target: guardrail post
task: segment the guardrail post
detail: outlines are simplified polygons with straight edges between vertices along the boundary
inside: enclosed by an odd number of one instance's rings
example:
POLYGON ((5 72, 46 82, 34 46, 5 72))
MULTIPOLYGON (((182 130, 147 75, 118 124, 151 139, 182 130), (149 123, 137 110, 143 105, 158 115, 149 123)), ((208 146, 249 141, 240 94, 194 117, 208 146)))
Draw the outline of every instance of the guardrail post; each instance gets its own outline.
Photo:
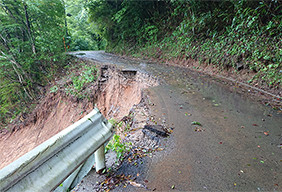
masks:
POLYGON ((94 163, 94 155, 97 159, 96 166, 96 170, 101 171, 105 166, 105 161, 104 144, 112 137, 112 126, 102 115, 97 108, 81 119, 60 132, 7 166, 0 170, 0 192, 15 192, 52 191, 56 189, 60 190, 68 187, 72 182, 73 185, 83 177, 90 170, 94 163))
POLYGON ((105 164, 105 149, 103 144, 99 149, 98 148, 95 153, 95 157, 96 167, 95 165, 96 172, 98 172, 106 167, 105 164))

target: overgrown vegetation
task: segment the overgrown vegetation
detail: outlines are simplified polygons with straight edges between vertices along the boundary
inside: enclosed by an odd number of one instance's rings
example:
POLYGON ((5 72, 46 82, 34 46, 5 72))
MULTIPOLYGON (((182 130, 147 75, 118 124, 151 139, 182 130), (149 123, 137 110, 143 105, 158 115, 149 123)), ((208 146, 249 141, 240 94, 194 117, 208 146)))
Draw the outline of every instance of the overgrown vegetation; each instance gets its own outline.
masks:
MULTIPOLYGON (((64 53, 70 50, 76 50, 99 49, 103 48, 103 42, 92 26, 87 21, 87 14, 84 8, 84 1, 80 0, 67 1, 61 0, 0 0, 0 127, 3 128, 13 120, 17 115, 28 111, 28 106, 36 100, 44 86, 53 81, 57 74, 64 70, 64 66, 69 63, 71 58, 64 53)), ((85 85, 95 80, 97 73, 97 68, 84 65, 82 74, 76 74, 71 77, 72 83, 65 88, 67 93, 77 97, 80 99, 88 96, 84 89, 85 85)), ((59 87, 55 86, 49 91, 54 92, 58 91, 59 87)))
POLYGON ((282 60, 281 32, 282 26, 281 22, 282 18, 281 10, 282 6, 281 2, 276 0, 272 1, 249 1, 245 0, 241 1, 230 0, 224 1, 198 1, 194 0, 182 1, 169 0, 163 1, 134 1, 130 0, 114 1, 93 0, 88 3, 89 13, 93 22, 99 27, 101 33, 107 41, 107 49, 110 51, 138 56, 154 57, 160 59, 169 59, 176 58, 197 60, 201 63, 211 64, 226 69, 231 69, 240 70, 244 68, 252 71, 256 73, 255 77, 248 82, 256 83, 260 79, 260 83, 273 88, 277 88, 281 87, 282 70, 281 66, 282 60))
POLYGON ((99 34, 97 30, 95 25, 88 22, 88 15, 86 9, 84 8, 85 2, 84 0, 67 0, 69 1, 65 1, 66 6, 66 15, 67 15, 66 19, 68 31, 68 38, 67 38, 69 50, 73 51, 82 50, 97 50, 104 49, 105 43, 103 39, 99 34))
MULTIPOLYGON (((71 95, 80 99, 88 98, 89 99, 92 94, 93 90, 89 90, 89 85, 97 80, 99 75, 96 65, 87 65, 84 63, 80 63, 80 64, 73 67, 68 71, 69 75, 70 81, 65 84, 64 85, 64 91, 69 95, 71 95)), ((50 89, 51 92, 54 87, 50 89)))
MULTIPOLYGON (((65 1, 61 0, 0 0, 0 127, 4 126, 25 109, 29 102, 36 100, 37 94, 67 63, 67 58, 64 53, 69 50, 103 49, 106 45, 107 50, 142 57, 152 57, 162 60, 169 60, 175 58, 196 60, 200 62, 226 69, 234 69, 238 71, 244 68, 255 73, 254 79, 249 79, 249 83, 266 85, 272 88, 281 88, 282 72, 282 51, 281 38, 282 2, 277 0, 269 1, 264 0, 254 1, 241 0, 209 1, 186 0, 144 1, 125 0, 117 1, 93 0, 84 1, 80 0, 65 1)), ((81 76, 72 76, 72 87, 66 87, 70 94, 80 97, 85 97, 80 95, 82 85, 92 80, 86 73, 81 76)), ((51 91, 56 92, 57 88, 53 87, 51 91)), ((95 69, 85 69, 90 71, 95 69)))
POLYGON ((63 66, 66 60, 66 56, 62 54, 65 50, 65 46, 64 42, 66 31, 64 23, 65 19, 64 5, 63 1, 53 0, 39 1, 41 0, 27 0, 23 1, 17 0, 0 0, 0 88, 0 126, 9 123, 9 119, 14 117, 24 109, 27 103, 35 99, 38 88, 44 86, 51 78, 55 74, 59 68, 63 66))
MULTIPOLYGON (((118 134, 115 134, 111 140, 110 140, 105 149, 106 152, 110 150, 116 153, 116 164, 117 164, 121 163, 124 159, 125 155, 129 152, 132 146, 132 143, 123 143, 118 134)), ((123 120, 119 121, 117 121, 114 119, 109 119, 109 121, 113 126, 116 131, 116 132, 120 131, 123 133, 129 130, 130 129, 130 125, 125 123, 123 120)))
POLYGON ((106 151, 111 150, 115 152, 116 154, 116 163, 121 163, 119 162, 123 161, 124 157, 127 152, 129 152, 130 148, 129 145, 131 144, 126 144, 122 143, 121 139, 120 141, 120 136, 119 136, 115 134, 112 139, 107 145, 105 149, 106 151))

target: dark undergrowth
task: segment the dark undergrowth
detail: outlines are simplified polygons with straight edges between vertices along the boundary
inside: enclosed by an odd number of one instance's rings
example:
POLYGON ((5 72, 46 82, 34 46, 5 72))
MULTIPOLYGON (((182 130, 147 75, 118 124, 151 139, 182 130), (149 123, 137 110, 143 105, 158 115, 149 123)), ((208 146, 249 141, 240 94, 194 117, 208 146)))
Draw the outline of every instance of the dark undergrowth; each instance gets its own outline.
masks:
POLYGON ((107 27, 107 30, 102 31, 108 42, 108 51, 140 57, 153 58, 161 60, 183 59, 186 60, 191 59, 209 65, 213 65, 223 70, 232 70, 239 71, 243 69, 255 74, 249 79, 247 83, 256 84, 272 89, 281 89, 282 71, 282 55, 281 32, 282 26, 281 22, 282 18, 281 11, 282 5, 280 1, 195 1, 192 0, 188 1, 163 1, 159 2, 153 1, 147 1, 141 2, 129 1, 113 2, 93 1, 89 3, 89 11, 93 18, 100 18, 96 21, 100 26, 107 27), (102 16, 97 15, 107 10, 108 16, 102 16), (146 12, 142 11, 146 8, 146 12))

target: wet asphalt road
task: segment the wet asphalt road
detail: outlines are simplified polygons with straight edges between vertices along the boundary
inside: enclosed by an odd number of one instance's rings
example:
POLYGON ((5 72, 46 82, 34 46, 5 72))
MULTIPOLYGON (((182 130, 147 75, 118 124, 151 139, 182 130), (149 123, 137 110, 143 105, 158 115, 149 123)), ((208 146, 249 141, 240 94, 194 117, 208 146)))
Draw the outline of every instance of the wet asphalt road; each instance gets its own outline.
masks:
MULTIPOLYGON (((115 64, 137 69, 151 74, 159 78, 162 83, 156 87, 149 88, 147 92, 154 104, 152 108, 154 115, 161 118, 165 116, 167 125, 174 128, 174 132, 168 140, 166 149, 153 156, 139 170, 142 175, 140 182, 145 181, 147 186, 150 190, 163 191, 276 191, 282 191, 282 115, 268 107, 262 105, 237 92, 235 87, 231 87, 213 78, 183 68, 160 65, 141 61, 126 60, 100 51, 101 52, 88 52, 84 55, 79 56, 105 63, 115 64), (193 121, 200 122, 202 126, 192 125, 193 121)), ((118 191, 128 191, 145 190, 132 187, 125 189, 118 187, 118 191)))

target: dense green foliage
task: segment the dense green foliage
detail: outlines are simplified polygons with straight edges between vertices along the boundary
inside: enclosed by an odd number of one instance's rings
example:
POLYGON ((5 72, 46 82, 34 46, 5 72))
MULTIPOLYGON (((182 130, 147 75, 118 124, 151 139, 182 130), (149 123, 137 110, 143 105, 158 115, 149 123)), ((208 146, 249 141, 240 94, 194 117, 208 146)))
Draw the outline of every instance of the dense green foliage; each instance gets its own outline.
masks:
POLYGON ((255 80, 260 79, 261 83, 267 84, 272 87, 280 87, 282 79, 282 67, 281 69, 282 57, 281 34, 282 26, 281 22, 282 18, 282 5, 280 1, 249 1, 245 0, 241 1, 232 0, 224 1, 205 1, 189 0, 177 1, 173 0, 161 1, 134 1, 128 0, 116 1, 91 0, 88 4, 89 13, 93 22, 98 26, 103 37, 107 40, 108 50, 140 56, 146 56, 164 59, 177 58, 192 59, 216 65, 225 69, 233 68, 237 70, 243 68, 251 70, 257 73, 255 80))
POLYGON ((0 124, 8 123, 7 119, 16 115, 23 109, 26 103, 35 99, 36 89, 48 81, 64 61, 65 57, 60 53, 64 53, 64 41, 66 33, 65 24, 65 15, 63 2, 58 0, 24 0, 0 0, 0 124))
MULTIPOLYGON (((71 83, 69 84, 64 85, 64 91, 69 95, 75 96, 75 97, 79 99, 88 98, 89 100, 90 95, 93 94, 93 90, 89 89, 84 89, 90 84, 94 82, 98 79, 99 74, 98 71, 97 66, 92 64, 88 65, 81 63, 81 64, 74 66, 73 65, 71 70, 76 71, 76 73, 74 73, 70 74, 71 83)), ((69 66, 65 67, 68 68, 69 66)))
POLYGON ((68 41, 69 49, 73 51, 82 50, 95 50, 104 49, 104 45, 105 43, 98 33, 94 24, 91 25, 88 21, 88 14, 85 8, 84 9, 85 1, 83 0, 72 0, 70 1, 66 1, 65 3, 67 18, 66 17, 69 37, 68 35, 68 41))
POLYGON ((161 34, 159 30, 163 24, 161 21, 167 19, 169 9, 168 4, 164 1, 131 1, 127 0, 123 1, 115 1, 91 0, 87 5, 89 12, 90 18, 97 26, 103 36, 107 40, 108 48, 112 48, 118 46, 122 44, 127 45, 132 45, 141 44, 147 41, 155 38, 154 35, 161 34))
MULTIPOLYGON (((282 75, 282 47, 281 43, 282 19, 282 2, 277 0, 269 1, 263 0, 257 1, 237 0, 214 1, 180 0, 148 1, 120 0, 113 1, 99 0, 73 0, 69 1, 59 0, 0 0, 0 126, 7 124, 14 117, 22 111, 31 101, 35 100, 39 89, 52 79, 59 69, 65 65, 66 60, 65 51, 74 50, 102 49, 106 46, 108 50, 131 55, 151 57, 167 60, 172 58, 193 59, 227 69, 239 70, 243 68, 256 72, 256 76, 248 82, 267 84, 273 88, 281 87, 282 75)), ((88 74, 72 78, 74 89, 70 93, 76 93, 82 85, 90 81, 88 74)), ((92 73, 95 69, 85 68, 86 72, 90 71, 92 73)))

